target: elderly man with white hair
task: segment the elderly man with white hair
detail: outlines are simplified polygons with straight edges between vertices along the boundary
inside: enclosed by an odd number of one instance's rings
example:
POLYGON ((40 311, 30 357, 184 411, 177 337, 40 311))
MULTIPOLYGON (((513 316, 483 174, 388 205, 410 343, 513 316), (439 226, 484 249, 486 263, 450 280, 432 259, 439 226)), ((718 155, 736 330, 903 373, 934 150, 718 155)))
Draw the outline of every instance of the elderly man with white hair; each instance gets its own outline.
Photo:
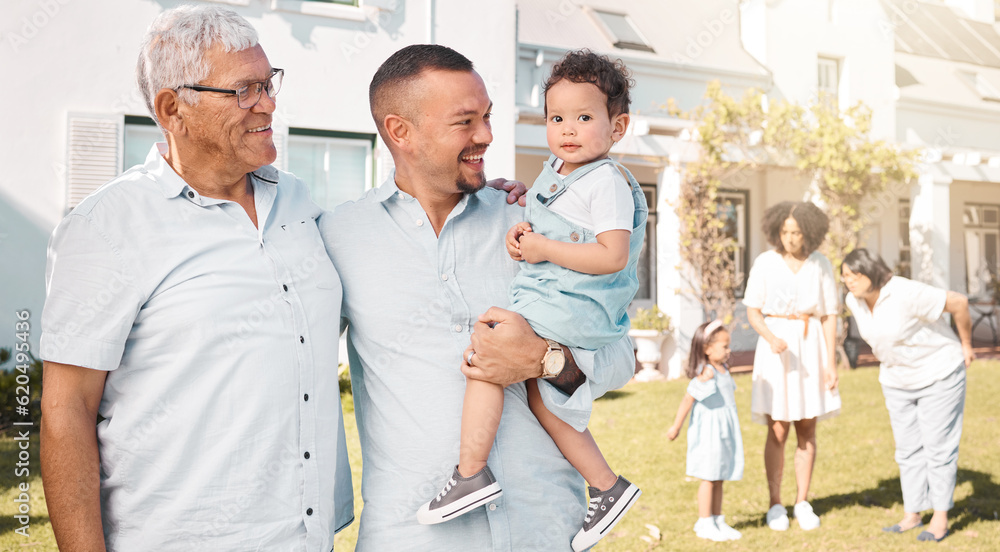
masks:
POLYGON ((302 182, 269 166, 277 157, 270 126, 283 71, 272 66, 249 23, 230 10, 187 6, 164 12, 146 33, 137 68, 139 87, 167 142, 154 145, 143 165, 133 167, 84 200, 56 229, 50 242, 41 350, 45 361, 41 457, 48 511, 61 550, 302 550, 331 551, 335 532, 353 520, 353 502, 337 379, 341 283, 321 241, 316 222, 320 212, 302 182))

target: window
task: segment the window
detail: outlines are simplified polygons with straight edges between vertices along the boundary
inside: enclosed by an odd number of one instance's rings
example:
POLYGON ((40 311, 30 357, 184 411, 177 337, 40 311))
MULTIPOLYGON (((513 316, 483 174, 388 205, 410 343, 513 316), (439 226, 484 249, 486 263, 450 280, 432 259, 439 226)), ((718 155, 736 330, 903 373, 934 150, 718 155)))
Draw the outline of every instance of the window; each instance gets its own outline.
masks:
POLYGON ((124 139, 123 172, 133 166, 143 164, 154 143, 164 141, 164 137, 152 119, 148 117, 134 116, 125 116, 124 139))
POLYGON ((963 222, 965 230, 965 247, 967 271, 967 288, 969 296, 980 296, 988 294, 988 285, 992 278, 996 278, 1000 256, 1000 205, 983 205, 967 204, 964 209, 963 216, 963 222))
POLYGON ((643 308, 650 308, 656 301, 656 221, 657 217, 655 209, 656 205, 656 187, 652 185, 641 185, 649 209, 644 240, 637 265, 637 274, 639 285, 634 301, 643 308))
MULTIPOLYGON (((271 0, 271 7, 275 10, 301 14, 362 22, 366 21, 365 11, 360 6, 358 0, 271 0)), ((379 4, 383 2, 364 2, 368 4, 379 4)))
POLYGON ((910 204, 909 200, 899 200, 899 235, 898 239, 899 259, 895 272, 902 277, 911 278, 911 256, 909 226, 910 212, 910 204))
POLYGON ((303 180, 309 187, 313 201, 325 209, 331 209, 343 202, 357 199, 373 185, 373 150, 375 142, 374 134, 323 131, 291 128, 287 142, 288 170, 303 180))
POLYGON ((838 59, 819 57, 817 63, 818 72, 817 87, 817 92, 829 101, 834 105, 838 103, 837 99, 839 90, 839 63, 838 59))
POLYGON ((655 52, 627 14, 616 13, 594 10, 593 14, 599 26, 608 37, 615 48, 628 49, 650 52, 655 52))
POLYGON ((725 234, 736 241, 737 248, 733 255, 733 267, 738 276, 739 285, 734 291, 735 296, 739 298, 743 297, 748 273, 746 268, 749 262, 747 244, 748 222, 746 214, 746 208, 748 200, 748 190, 729 190, 720 189, 718 194, 719 214, 726 220, 725 234))

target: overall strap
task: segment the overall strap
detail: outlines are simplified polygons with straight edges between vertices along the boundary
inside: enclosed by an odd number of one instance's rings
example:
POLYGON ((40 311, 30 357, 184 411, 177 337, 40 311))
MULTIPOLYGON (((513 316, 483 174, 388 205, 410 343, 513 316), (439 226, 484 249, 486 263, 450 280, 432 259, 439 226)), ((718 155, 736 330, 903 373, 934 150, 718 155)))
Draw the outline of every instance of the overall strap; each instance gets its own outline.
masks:
MULTIPOLYGON (((546 185, 536 191, 534 185, 531 191, 542 205, 546 205, 558 197, 573 183, 603 165, 610 164, 621 166, 609 158, 601 159, 580 167, 564 177, 558 174, 553 165, 557 159, 555 155, 551 155, 544 164, 542 173, 536 183, 541 182, 546 185)), ((629 172, 625 169, 631 184, 634 180, 629 172)))

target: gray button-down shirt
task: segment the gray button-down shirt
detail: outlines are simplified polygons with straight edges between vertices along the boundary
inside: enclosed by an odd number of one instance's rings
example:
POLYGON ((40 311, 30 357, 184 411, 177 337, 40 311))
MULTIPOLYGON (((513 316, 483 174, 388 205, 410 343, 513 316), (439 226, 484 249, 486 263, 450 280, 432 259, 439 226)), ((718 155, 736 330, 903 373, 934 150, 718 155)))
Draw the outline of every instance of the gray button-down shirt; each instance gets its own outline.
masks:
MULTIPOLYGON (((417 524, 416 510, 439 491, 457 464, 465 379, 460 369, 462 351, 469 345, 471 325, 491 306, 506 307, 508 287, 519 266, 507 254, 503 239, 510 226, 522 220, 523 208, 506 204, 506 194, 490 189, 463 198, 450 214, 438 237, 417 200, 397 189, 392 177, 380 187, 320 218, 321 233, 344 285, 343 315, 348 325, 348 345, 355 404, 363 456, 362 511, 357 551, 546 551, 570 550, 571 537, 580 529, 585 513, 585 485, 528 409, 524 384, 507 387, 503 417, 488 463, 505 491, 502 498, 457 519, 430 527, 417 524)), ((544 381, 540 386, 549 409, 578 428, 586 427, 593 398, 626 383, 635 370, 628 337, 597 351, 574 350, 574 355, 590 381, 569 398, 544 381)))
POLYGON ((136 166, 83 201, 57 228, 50 243, 41 350, 45 360, 107 371, 98 427, 104 530, 109 550, 256 550, 329 552, 335 531, 353 519, 353 501, 337 381, 340 282, 321 242, 315 220, 320 213, 300 180, 265 166, 251 177, 259 225, 255 227, 240 204, 199 195, 163 160, 166 144, 156 145, 143 166, 136 166))

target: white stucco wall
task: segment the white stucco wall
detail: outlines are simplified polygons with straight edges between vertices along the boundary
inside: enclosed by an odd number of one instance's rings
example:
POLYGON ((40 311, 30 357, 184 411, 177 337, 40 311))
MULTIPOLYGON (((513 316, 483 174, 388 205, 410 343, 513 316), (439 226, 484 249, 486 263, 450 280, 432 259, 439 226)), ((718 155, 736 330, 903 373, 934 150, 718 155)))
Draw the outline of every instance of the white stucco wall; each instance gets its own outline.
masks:
POLYGON ((751 0, 741 6, 744 47, 772 72, 775 85, 774 96, 805 105, 811 103, 817 96, 817 59, 821 57, 838 59, 840 63, 839 98, 842 108, 861 101, 873 110, 872 134, 877 138, 892 138, 895 131, 893 94, 894 74, 892 33, 886 31, 886 18, 877 2, 868 0, 810 1, 785 1, 751 0))

